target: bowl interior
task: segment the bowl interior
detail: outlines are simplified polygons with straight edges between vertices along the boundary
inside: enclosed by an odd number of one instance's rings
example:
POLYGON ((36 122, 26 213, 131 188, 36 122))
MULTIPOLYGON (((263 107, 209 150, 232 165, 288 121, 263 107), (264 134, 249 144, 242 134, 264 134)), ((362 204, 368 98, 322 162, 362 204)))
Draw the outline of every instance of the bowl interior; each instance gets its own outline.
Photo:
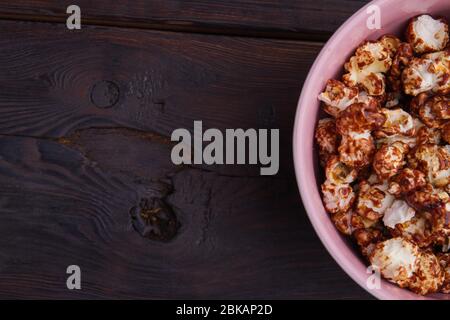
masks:
POLYGON ((357 46, 364 40, 374 40, 387 33, 403 37, 403 33, 410 18, 420 14, 428 13, 434 16, 442 16, 450 20, 450 0, 374 0, 356 13, 344 23, 323 48, 312 67, 305 82, 300 99, 298 104, 293 137, 294 159, 297 180, 304 205, 313 226, 324 245, 339 265, 361 286, 376 297, 382 299, 450 299, 450 295, 438 294, 421 297, 409 291, 402 289, 383 280, 379 289, 369 289, 367 283, 373 278, 366 265, 349 241, 337 231, 323 207, 319 187, 322 175, 319 170, 314 143, 314 131, 316 123, 322 114, 317 96, 323 89, 327 80, 331 78, 339 79, 342 73, 343 65, 353 53, 357 46), (381 30, 370 30, 367 26, 367 20, 378 7, 381 19, 381 30))

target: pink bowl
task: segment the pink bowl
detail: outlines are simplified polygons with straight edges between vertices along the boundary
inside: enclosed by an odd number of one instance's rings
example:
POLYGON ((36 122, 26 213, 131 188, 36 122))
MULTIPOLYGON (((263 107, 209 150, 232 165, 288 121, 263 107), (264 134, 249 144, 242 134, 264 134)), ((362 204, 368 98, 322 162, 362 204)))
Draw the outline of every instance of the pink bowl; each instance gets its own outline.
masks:
POLYGON ((321 241, 336 261, 352 279, 374 296, 380 299, 443 299, 450 300, 450 295, 436 294, 422 297, 383 280, 379 289, 369 289, 366 284, 371 275, 367 270, 367 266, 352 246, 349 240, 338 232, 325 211, 321 199, 318 177, 320 177, 313 137, 316 124, 320 116, 319 102, 316 97, 323 89, 327 80, 331 78, 336 78, 340 76, 344 62, 352 55, 356 47, 363 41, 369 39, 374 40, 387 33, 402 35, 410 18, 423 13, 450 18, 450 2, 446 0, 374 0, 357 12, 343 24, 326 44, 316 59, 304 84, 296 112, 293 143, 294 164, 302 200, 312 224, 321 241), (381 30, 370 30, 366 25, 367 20, 373 12, 368 8, 374 5, 379 6, 381 15, 381 30))

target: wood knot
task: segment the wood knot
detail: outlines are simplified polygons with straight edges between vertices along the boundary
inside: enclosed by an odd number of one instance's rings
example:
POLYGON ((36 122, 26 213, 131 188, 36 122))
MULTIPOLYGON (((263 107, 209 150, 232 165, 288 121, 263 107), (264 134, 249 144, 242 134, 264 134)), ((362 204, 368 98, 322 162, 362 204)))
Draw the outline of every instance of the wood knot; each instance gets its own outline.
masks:
POLYGON ((96 107, 101 108, 109 108, 113 106, 118 102, 120 95, 120 90, 118 85, 111 81, 104 81, 96 82, 92 88, 91 93, 91 101, 96 107))
POLYGON ((152 240, 163 241, 168 241, 174 238, 180 225, 176 216, 168 205, 162 200, 158 198, 153 198, 149 199, 142 199, 139 205, 134 207, 130 210, 130 214, 133 227, 137 232, 143 236, 152 240))

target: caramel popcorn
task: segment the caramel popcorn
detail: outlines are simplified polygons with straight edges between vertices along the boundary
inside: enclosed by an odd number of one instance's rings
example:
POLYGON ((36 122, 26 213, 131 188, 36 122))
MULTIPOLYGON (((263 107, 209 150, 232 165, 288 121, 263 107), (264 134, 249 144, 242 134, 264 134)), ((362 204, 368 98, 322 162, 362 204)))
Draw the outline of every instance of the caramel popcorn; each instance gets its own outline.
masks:
POLYGON ((392 235, 395 237, 402 237, 415 243, 421 248, 428 248, 433 241, 433 231, 432 229, 433 225, 432 214, 428 212, 424 212, 418 213, 416 212, 414 216, 409 220, 402 223, 397 223, 394 228, 390 230, 392 235))
POLYGON ((446 245, 449 239, 450 235, 450 204, 447 200, 439 206, 433 210, 433 231, 435 238, 435 243, 442 245, 446 245))
POLYGON ((324 196, 324 202, 326 210, 330 213, 347 212, 351 207, 355 199, 355 195, 352 188, 349 184, 341 184, 335 185, 328 181, 326 181, 322 186, 322 192, 324 196))
POLYGON ((401 142, 396 142, 390 145, 385 144, 376 152, 373 163, 373 168, 380 180, 385 180, 397 174, 400 169, 405 165, 406 161, 404 160, 407 153, 409 149, 408 145, 401 142))
POLYGON ((443 285, 441 289, 441 292, 446 293, 450 293, 450 254, 448 253, 439 253, 437 256, 439 260, 441 266, 444 272, 444 280, 443 285))
POLYGON ((435 19, 428 15, 421 15, 411 20, 408 26, 406 35, 408 41, 413 47, 415 52, 419 54, 430 52, 440 51, 445 48, 449 40, 449 32, 447 23, 442 19, 435 19))
POLYGON ((369 257, 372 253, 375 247, 376 243, 382 241, 384 237, 380 230, 376 228, 371 227, 369 228, 364 228, 356 229, 353 234, 354 237, 362 252, 364 256, 369 257))
POLYGON ((415 133, 415 126, 413 117, 407 112, 400 108, 393 109, 389 109, 383 108, 382 113, 386 119, 381 128, 381 131, 387 135, 400 134, 400 135, 411 136, 415 133))
POLYGON ((412 46, 408 43, 400 43, 397 51, 393 59, 391 68, 388 73, 388 81, 392 90, 398 94, 402 89, 402 83, 401 79, 404 68, 407 66, 414 55, 412 46))
POLYGON ((395 200, 391 206, 386 210, 383 218, 383 222, 386 227, 393 228, 398 224, 402 224, 411 220, 415 215, 415 210, 408 205, 405 201, 401 200, 395 200))
POLYGON ((385 73, 390 69, 392 62, 393 49, 387 45, 387 41, 367 41, 361 45, 350 59, 344 66, 345 69, 348 73, 343 76, 344 83, 351 87, 358 86, 362 87, 369 95, 378 96, 385 94, 385 73))
POLYGON ((431 184, 428 184, 422 188, 412 191, 405 195, 405 198, 409 205, 418 210, 432 210, 438 207, 442 204, 443 198, 446 197, 444 193, 440 192, 434 188, 431 184))
POLYGON ((370 257, 370 260, 373 266, 379 270, 382 276, 388 280, 397 284, 402 287, 407 287, 410 283, 414 274, 418 268, 420 249, 416 244, 400 237, 397 237, 378 243, 375 247, 370 257))
POLYGON ((339 156, 335 155, 336 156, 331 156, 326 165, 325 171, 326 175, 328 181, 336 185, 341 184, 347 184, 351 183, 356 179, 357 175, 357 171, 353 168, 349 167, 339 160, 339 156))
POLYGON ((413 152, 409 158, 409 161, 412 167, 418 168, 427 175, 429 183, 436 187, 445 187, 450 181, 450 148, 431 144, 425 144, 417 147, 413 152))
POLYGON ((444 282, 445 278, 445 274, 443 270, 437 257, 433 253, 425 252, 421 252, 418 261, 418 265, 413 277, 409 285, 409 287, 412 291, 422 295, 439 291, 444 282))
POLYGON ((450 98, 444 95, 437 95, 428 100, 429 105, 430 103, 430 107, 431 113, 433 113, 437 119, 448 120, 450 119, 450 98))
POLYGON ((353 238, 362 254, 388 280, 421 295, 437 292, 450 293, 450 52, 448 24, 443 20, 423 15, 410 20, 405 41, 387 34, 376 41, 366 41, 359 46, 344 67, 345 73, 340 80, 329 80, 324 91, 318 95, 324 110, 333 117, 319 120, 315 136, 318 147, 320 161, 324 169, 326 179, 322 185, 323 203, 337 229, 342 233, 353 238))
POLYGON ((351 167, 359 169, 371 163, 375 150, 375 146, 373 138, 369 131, 361 133, 351 132, 343 136, 338 150, 340 156, 340 160, 345 164, 351 167))
POLYGON ((381 126, 386 121, 386 117, 377 106, 376 104, 355 103, 339 114, 336 120, 336 128, 338 133, 342 135, 352 133, 362 133, 373 130, 381 126))
POLYGON ((332 220, 334 223, 337 229, 344 234, 348 235, 350 236, 353 232, 354 229, 352 225, 352 219, 353 213, 350 209, 350 211, 344 212, 339 212, 331 216, 332 220))
POLYGON ((332 155, 337 153, 338 141, 338 137, 337 133, 334 119, 329 118, 325 118, 320 120, 316 129, 315 136, 316 141, 319 148, 319 156, 322 166, 324 166, 328 160, 332 155))
POLYGON ((450 72, 449 59, 450 61, 450 54, 448 50, 426 55, 419 58, 413 58, 404 70, 402 74, 403 85, 405 93, 410 95, 417 96, 418 94, 430 91, 437 93, 446 94, 450 92, 450 80, 448 76, 450 72))
POLYGON ((377 220, 381 218, 384 214, 387 208, 389 208, 395 199, 392 195, 387 192, 388 187, 386 183, 382 184, 371 185, 365 181, 362 181, 359 186, 358 199, 356 206, 356 212, 361 216, 367 219, 372 220, 377 220))
POLYGON ((411 169, 409 168, 405 168, 397 175, 392 178, 389 183, 389 187, 388 192, 393 195, 397 197, 401 195, 405 195, 417 189, 424 187, 427 183, 425 174, 418 170, 411 169))
POLYGON ((324 103, 324 110, 329 114, 335 117, 342 111, 343 111, 349 106, 357 102, 359 91, 358 87, 354 87, 348 88, 345 84, 337 80, 329 79, 324 92, 319 95, 319 99, 324 103))
POLYGON ((441 133, 442 139, 446 140, 444 141, 450 144, 450 122, 448 122, 442 126, 442 130, 441 133))

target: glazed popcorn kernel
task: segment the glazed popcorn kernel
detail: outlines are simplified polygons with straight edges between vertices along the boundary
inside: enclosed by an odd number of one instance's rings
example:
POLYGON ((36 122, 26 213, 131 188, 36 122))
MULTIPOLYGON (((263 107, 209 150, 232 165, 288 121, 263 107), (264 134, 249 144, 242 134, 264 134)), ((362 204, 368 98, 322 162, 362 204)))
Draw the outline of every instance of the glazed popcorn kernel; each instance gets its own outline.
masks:
POLYGON ((404 92, 409 95, 416 96, 421 93, 430 91, 434 93, 439 93, 446 94, 450 92, 450 80, 448 76, 450 71, 449 64, 450 54, 448 50, 424 55, 421 57, 416 57, 412 59, 407 67, 403 71, 402 76, 404 92))
POLYGON ((341 79, 331 79, 326 82, 324 91, 318 96, 323 109, 330 117, 319 120, 315 134, 320 162, 324 171, 324 180, 321 186, 324 206, 337 230, 353 239, 363 256, 388 280, 421 295, 435 292, 450 293, 450 53, 448 24, 443 20, 424 14, 411 20, 404 40, 391 35, 384 35, 376 41, 364 41, 344 65, 345 72, 341 79))
POLYGON ((407 144, 400 142, 396 142, 389 145, 387 144, 384 145, 376 152, 373 163, 373 168, 380 180, 385 180, 397 174, 398 171, 405 165, 406 161, 404 160, 409 148, 407 144))
POLYGON ((324 166, 328 160, 332 155, 337 153, 338 141, 338 136, 336 132, 335 120, 330 118, 320 119, 316 129, 315 136, 316 141, 319 148, 319 155, 322 167, 324 166))
POLYGON ((390 230, 393 237, 402 237, 415 243, 421 248, 425 248, 429 247, 433 240, 432 234, 433 232, 432 227, 433 225, 432 214, 428 212, 424 212, 418 213, 416 212, 414 216, 409 220, 405 222, 401 223, 395 225, 395 228, 390 230))
POLYGON ((425 174, 421 171, 408 168, 405 168, 397 175, 392 178, 389 183, 389 187, 388 192, 393 195, 397 197, 407 194, 417 189, 424 187, 427 183, 425 174))
POLYGON ((351 167, 358 169, 363 167, 367 165, 372 161, 373 155, 375 151, 375 146, 373 138, 369 131, 361 133, 351 132, 347 134, 342 136, 341 142, 338 151, 340 156, 340 160, 345 164, 351 167))
POLYGON ((327 162, 325 170, 326 176, 328 181, 336 185, 353 183, 352 182, 356 179, 357 175, 357 171, 353 168, 346 165, 339 160, 339 156, 334 155, 329 158, 327 162))
POLYGON ((442 126, 441 136, 443 140, 445 140, 446 143, 450 143, 450 122, 448 122, 442 126))
POLYGON ((336 128, 338 133, 342 135, 353 133, 363 133, 371 131, 379 127, 385 123, 386 117, 377 106, 377 105, 373 103, 369 105, 362 103, 355 103, 340 113, 336 119, 336 128))
POLYGON ((348 73, 343 76, 344 83, 351 87, 360 85, 369 95, 378 96, 385 94, 385 77, 384 73, 390 69, 392 62, 392 56, 393 52, 391 47, 386 42, 380 41, 367 41, 357 48, 356 52, 344 66, 345 69, 348 73))
POLYGON ((402 224, 409 221, 414 217, 416 213, 414 209, 409 206, 405 201, 401 200, 395 200, 391 206, 386 210, 383 218, 383 222, 386 227, 393 228, 398 224, 402 224))
POLYGON ((356 102, 359 94, 359 89, 356 87, 348 88, 345 84, 337 80, 329 79, 325 91, 319 95, 319 99, 324 103, 324 110, 329 114, 335 117, 349 106, 356 102))
POLYGON ((437 257, 433 253, 425 252, 421 252, 418 261, 418 266, 410 283, 409 287, 412 291, 417 293, 423 295, 436 292, 440 289, 444 282, 445 278, 445 274, 443 270, 437 257))
POLYGON ((373 266, 378 269, 383 277, 392 282, 396 283, 402 287, 408 287, 412 279, 412 278, 418 267, 419 261, 420 248, 414 243, 399 237, 377 243, 370 257, 370 260, 373 266))
POLYGON ((393 109, 389 109, 383 108, 381 111, 385 118, 385 120, 382 125, 381 130, 384 134, 388 135, 399 134, 407 136, 412 136, 415 132, 415 125, 413 117, 407 112, 400 108, 393 109))
POLYGON ((349 184, 341 184, 335 185, 328 181, 326 181, 322 186, 323 198, 326 210, 331 213, 347 212, 351 207, 355 199, 355 195, 352 188, 349 184))
POLYGON ((367 219, 372 220, 377 220, 381 218, 386 210, 390 207, 395 199, 392 195, 387 192, 388 187, 387 184, 388 183, 371 185, 367 181, 362 181, 359 185, 358 198, 356 206, 356 212, 361 216, 367 219))
POLYGON ((407 33, 407 40, 413 47, 415 52, 420 54, 428 52, 432 52, 441 50, 445 48, 449 40, 449 31, 447 23, 442 19, 435 19, 428 15, 422 15, 413 19, 412 19, 408 26, 407 33))
POLYGON ((441 289, 441 292, 446 293, 450 293, 450 254, 445 254, 441 253, 437 255, 441 266, 444 272, 444 280, 443 285, 441 289))

